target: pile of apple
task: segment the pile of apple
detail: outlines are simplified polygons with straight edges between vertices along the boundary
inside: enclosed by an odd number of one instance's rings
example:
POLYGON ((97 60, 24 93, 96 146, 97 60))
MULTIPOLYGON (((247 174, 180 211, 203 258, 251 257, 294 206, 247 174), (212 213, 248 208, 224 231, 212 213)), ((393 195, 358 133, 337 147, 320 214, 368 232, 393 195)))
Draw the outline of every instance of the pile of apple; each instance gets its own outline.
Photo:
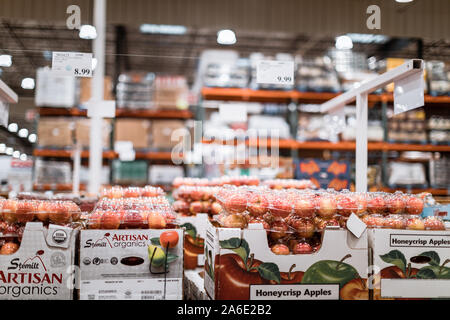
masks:
POLYGON ((27 222, 36 221, 40 221, 46 224, 49 223, 65 225, 73 221, 79 221, 81 214, 81 210, 74 202, 70 201, 35 200, 28 200, 2 199, 0 202, 0 220, 3 221, 10 226, 15 225, 23 226, 27 222))
POLYGON ((442 230, 444 226, 441 220, 435 217, 423 220, 419 216, 424 206, 424 201, 421 197, 397 192, 393 194, 383 193, 361 193, 345 191, 340 192, 325 190, 272 189, 257 187, 228 187, 218 188, 215 196, 218 203, 223 207, 224 211, 215 218, 221 226, 233 228, 245 228, 251 223, 261 223, 268 233, 269 243, 273 251, 278 254, 303 253, 313 252, 319 248, 322 231, 327 227, 345 228, 348 217, 353 213, 360 217, 370 227, 397 228, 406 228, 418 230, 442 230), (397 223, 401 219, 402 224, 397 223))
POLYGON ((174 189, 178 188, 182 186, 204 186, 202 187, 211 186, 209 187, 218 186, 222 186, 229 185, 240 186, 247 185, 256 186, 260 184, 260 181, 258 177, 250 176, 221 176, 223 177, 214 178, 210 180, 206 178, 198 178, 182 177, 178 177, 174 179, 172 185, 174 189))
POLYGON ((89 229, 157 229, 174 228, 175 224, 176 216, 171 206, 166 198, 162 197, 132 198, 110 199, 104 198, 99 201, 95 209, 88 217, 87 225, 89 229))
POLYGON ((262 185, 269 187, 271 189, 314 189, 317 187, 308 179, 303 179, 299 180, 293 179, 270 179, 263 182, 262 181, 262 185))
POLYGON ((173 207, 174 211, 180 214, 185 215, 195 215, 199 213, 206 213, 212 216, 219 214, 222 210, 221 206, 215 199, 214 195, 217 191, 218 187, 200 186, 181 186, 173 191, 173 196, 176 201, 173 203, 173 207))
POLYGON ((140 187, 128 187, 124 188, 119 186, 114 186, 110 188, 106 188, 100 193, 100 198, 107 198, 112 199, 129 198, 152 197, 157 197, 166 195, 163 189, 159 187, 150 186, 140 187))

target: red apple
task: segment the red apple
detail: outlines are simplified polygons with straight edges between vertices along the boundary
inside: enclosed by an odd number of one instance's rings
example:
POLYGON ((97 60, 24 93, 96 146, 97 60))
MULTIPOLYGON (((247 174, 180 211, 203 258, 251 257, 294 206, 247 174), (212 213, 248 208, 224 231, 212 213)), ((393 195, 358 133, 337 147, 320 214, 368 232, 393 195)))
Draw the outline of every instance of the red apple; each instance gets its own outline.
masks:
POLYGON ((290 225, 296 231, 298 236, 304 238, 311 238, 314 234, 315 230, 315 226, 312 220, 308 219, 298 218, 300 219, 292 219, 290 225))
POLYGON ((402 196, 394 195, 387 198, 387 206, 389 213, 394 214, 400 214, 404 212, 405 208, 405 202, 402 196))
POLYGON ((101 229, 119 229, 119 228, 121 224, 121 216, 122 215, 117 212, 113 211, 105 211, 101 217, 100 221, 101 227, 101 229))
POLYGON ((355 196, 355 197, 357 204, 358 209, 357 209, 356 213, 359 217, 360 216, 365 213, 366 213, 367 207, 367 200, 365 194, 361 193, 357 193, 355 196))
POLYGON ((37 209, 36 207, 36 203, 32 201, 26 200, 22 200, 24 201, 18 201, 17 206, 16 214, 16 218, 18 223, 24 223, 29 222, 34 220, 34 214, 37 209))
POLYGON ((178 200, 173 203, 173 208, 175 212, 183 214, 187 214, 189 213, 190 205, 186 201, 182 200, 178 200))
POLYGON ((275 241, 277 241, 281 239, 286 237, 289 233, 289 227, 286 222, 278 220, 279 221, 274 221, 271 226, 270 238, 275 241))
POLYGON ((305 242, 299 242, 293 249, 293 253, 296 254, 308 254, 313 252, 313 249, 310 244, 309 244, 305 242))
POLYGON ((59 224, 65 224, 69 222, 70 222, 71 217, 71 213, 67 210, 66 206, 61 202, 53 202, 55 203, 51 203, 50 207, 49 218, 52 223, 59 224))
POLYGON ((208 201, 201 201, 202 207, 202 212, 205 213, 209 213, 211 210, 211 203, 208 201))
POLYGON ((101 218, 104 212, 105 211, 95 211, 89 215, 88 220, 88 228, 91 229, 101 229, 101 218))
POLYGON ((247 227, 247 220, 243 215, 237 214, 230 214, 232 215, 228 215, 223 218, 223 226, 227 228, 240 228, 242 229, 247 227))
POLYGON ((272 252, 277 255, 288 255, 290 254, 290 250, 289 249, 286 245, 282 244, 276 244, 272 246, 271 249, 272 252))
POLYGON ((406 204, 406 212, 409 214, 413 215, 417 215, 421 214, 423 210, 424 204, 423 200, 417 197, 412 196, 408 198, 406 204))
POLYGON ((65 205, 67 210, 71 215, 72 222, 73 221, 78 221, 81 216, 81 210, 78 205, 71 201, 68 201, 63 204, 65 205))
POLYGON ((37 219, 42 222, 46 223, 48 221, 49 217, 50 206, 51 202, 47 201, 41 201, 38 206, 36 214, 37 219))
POLYGON ((203 211, 203 206, 202 202, 198 201, 195 201, 190 204, 189 212, 194 215, 198 213, 202 213, 203 211))
POLYGON ((260 223, 262 224, 264 229, 266 230, 270 230, 271 227, 269 223, 268 223, 263 219, 260 217, 257 218, 253 217, 248 221, 249 224, 254 223, 260 223))
POLYGON ((337 213, 345 217, 349 217, 353 212, 357 212, 358 208, 358 205, 356 199, 349 195, 343 194, 337 196, 337 209, 338 207, 337 213))
POLYGON ((13 242, 7 242, 1 247, 0 251, 0 255, 9 255, 14 253, 19 249, 19 245, 13 242))
POLYGON ((147 218, 148 224, 148 228, 153 229, 164 229, 166 226, 166 222, 165 217, 161 214, 157 212, 149 212, 147 218))
POLYGON ((213 202, 211 205, 211 213, 212 215, 216 215, 221 213, 223 209, 219 202, 213 202))
POLYGON ((334 217, 337 211, 337 204, 335 200, 335 199, 330 196, 321 196, 318 202, 318 215, 323 218, 330 218, 334 217))
POLYGON ((318 218, 320 219, 315 219, 315 225, 318 230, 323 230, 327 227, 336 227, 340 226, 339 221, 335 218, 328 219, 318 218))
POLYGON ((128 187, 123 190, 123 197, 128 198, 137 198, 141 196, 141 189, 137 187, 128 187))
POLYGON ((406 227, 406 222, 404 218, 400 216, 389 216, 384 218, 384 225, 382 225, 386 228, 395 229, 405 229, 406 227))
POLYGON ((250 197, 248 205, 248 210, 251 215, 255 217, 258 217, 263 215, 268 211, 269 203, 267 199, 263 194, 255 193, 250 196, 250 197))
POLYGON ((15 223, 17 219, 16 214, 16 212, 18 204, 16 200, 11 200, 9 199, 4 202, 2 210, 3 214, 3 218, 6 222, 11 223, 15 223))
POLYGON ((269 205, 270 211, 274 217, 285 218, 293 211, 292 209, 292 205, 286 197, 280 194, 273 194, 270 199, 269 201, 269 205))
POLYGON ((233 193, 229 195, 228 195, 225 200, 223 204, 224 209, 229 213, 241 213, 245 211, 247 207, 247 199, 246 194, 237 193, 233 193))
POLYGON ((293 205, 294 214, 298 216, 298 217, 307 218, 311 218, 314 216, 315 212, 315 202, 313 198, 311 197, 305 196, 301 196, 294 200, 293 205))
POLYGON ((442 220, 438 218, 434 217, 427 217, 424 221, 424 223, 425 229, 430 230, 444 230, 446 229, 444 224, 442 220))
POLYGON ((385 201, 382 196, 374 196, 369 200, 367 208, 368 208, 368 212, 374 214, 380 214, 384 213, 385 209, 385 205, 386 205, 385 201))
POLYGON ((407 220, 406 227, 407 229, 416 230, 425 230, 425 225, 423 220, 419 218, 413 218, 407 220))

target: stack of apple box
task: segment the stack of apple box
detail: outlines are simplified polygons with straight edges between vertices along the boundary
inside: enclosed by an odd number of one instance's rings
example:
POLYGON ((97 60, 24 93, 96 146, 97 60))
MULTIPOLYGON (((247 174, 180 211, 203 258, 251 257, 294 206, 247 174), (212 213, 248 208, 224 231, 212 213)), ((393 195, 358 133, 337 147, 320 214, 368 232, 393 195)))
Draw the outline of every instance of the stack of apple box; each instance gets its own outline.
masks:
POLYGON ((189 270, 185 271, 184 276, 184 299, 187 300, 210 300, 210 299, 206 292, 204 288, 204 268, 198 268, 194 270, 189 270))
POLYGON ((173 196, 176 200, 173 204, 173 209, 178 215, 179 226, 185 228, 184 251, 184 270, 190 270, 204 266, 204 242, 208 220, 221 212, 222 208, 219 203, 215 201, 214 194, 219 186, 228 185, 259 185, 259 179, 251 176, 239 176, 233 177, 224 176, 212 179, 200 178, 178 177, 173 180, 173 196))
POLYGON ((75 221, 80 215, 79 207, 72 202, 66 201, 1 200, 0 205, 1 220, 0 227, 0 299, 23 300, 74 300, 74 288, 75 254, 78 231, 71 227, 76 225, 75 221))
POLYGON ((373 299, 377 300, 390 299, 415 299, 450 298, 450 266, 446 266, 450 260, 450 230, 404 230, 382 229, 371 229, 369 233, 369 243, 371 254, 371 258, 373 286, 373 299))
POLYGON ((118 299, 148 300, 163 299, 177 300, 183 298, 183 247, 184 229, 176 229, 176 217, 165 197, 155 195, 154 197, 141 197, 102 199, 90 216, 88 222, 88 230, 81 230, 80 263, 80 300, 118 299))
POLYGON ((267 240, 267 233, 261 224, 249 224, 253 229, 225 228, 218 228, 209 223, 205 245, 206 258, 205 263, 205 290, 211 298, 217 300, 240 299, 244 300, 253 299, 261 300, 288 299, 308 300, 327 299, 368 299, 369 295, 366 283, 368 266, 367 231, 358 239, 345 229, 325 228, 321 248, 315 253, 303 255, 277 255, 270 250, 267 240))

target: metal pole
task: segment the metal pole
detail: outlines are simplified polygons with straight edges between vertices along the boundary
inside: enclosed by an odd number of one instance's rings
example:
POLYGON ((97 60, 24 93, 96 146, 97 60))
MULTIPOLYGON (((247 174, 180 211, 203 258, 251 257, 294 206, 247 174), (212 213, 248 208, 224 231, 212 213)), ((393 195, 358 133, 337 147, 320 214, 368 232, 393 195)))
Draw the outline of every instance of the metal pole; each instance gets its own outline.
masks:
POLYGON ((80 188, 80 176, 81 156, 81 147, 80 142, 77 142, 73 155, 73 175, 72 184, 73 182, 72 191, 74 194, 78 193, 80 188))
POLYGON ((357 94, 356 99, 356 119, 357 123, 356 134, 356 180, 356 192, 367 192, 367 167, 368 169, 367 161, 368 157, 367 142, 368 109, 368 92, 357 94))
MULTIPOLYGON (((95 104, 103 100, 104 94, 104 76, 105 54, 105 40, 106 18, 106 0, 95 0, 94 5, 94 23, 97 33, 97 37, 93 41, 93 50, 94 56, 97 60, 97 64, 96 69, 93 75, 91 103, 90 107, 94 108, 98 107, 95 104)), ((88 189, 89 193, 98 193, 100 188, 102 161, 102 117, 97 114, 99 113, 94 111, 91 119, 90 132, 89 174, 89 182, 88 189)))

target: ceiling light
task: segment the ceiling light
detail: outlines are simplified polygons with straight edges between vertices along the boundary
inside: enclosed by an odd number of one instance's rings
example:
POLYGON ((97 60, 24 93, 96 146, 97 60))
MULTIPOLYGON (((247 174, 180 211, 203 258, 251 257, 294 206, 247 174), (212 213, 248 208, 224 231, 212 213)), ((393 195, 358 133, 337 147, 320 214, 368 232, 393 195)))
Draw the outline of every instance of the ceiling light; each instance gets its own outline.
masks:
POLYGON ((35 85, 35 82, 33 78, 25 78, 22 80, 21 87, 24 89, 34 89, 35 85))
POLYGON ((25 128, 23 128, 18 131, 18 136, 22 138, 26 138, 28 135, 28 130, 25 128))
POLYGON ((352 33, 348 33, 347 36, 350 37, 353 43, 362 43, 366 44, 371 43, 375 43, 380 44, 385 43, 390 39, 387 36, 378 34, 370 34, 352 33))
POLYGON ((27 156, 24 152, 23 154, 21 154, 19 159, 23 161, 26 161, 27 160, 27 156))
POLYGON ((34 143, 35 143, 37 139, 37 135, 33 133, 29 135, 28 138, 29 142, 34 143))
POLYGON ((5 153, 6 149, 6 145, 2 143, 1 145, 0 143, 0 153, 5 153))
POLYGON ((80 29, 79 36, 80 38, 85 39, 91 40, 96 38, 97 36, 96 28, 94 26, 90 25, 82 25, 80 29))
POLYGON ((20 151, 16 150, 17 151, 13 151, 12 156, 15 158, 19 158, 20 156, 20 151))
POLYGON ((8 126, 8 131, 14 133, 18 131, 18 127, 17 123, 10 123, 8 126))
POLYGON ((14 148, 8 147, 7 147, 5 151, 6 154, 8 155, 12 155, 14 150, 12 149, 14 148))
POLYGON ((401 3, 406 3, 414 1, 412 0, 395 0, 396 2, 401 3))
POLYGON ((0 55, 0 66, 3 67, 10 67, 12 64, 12 56, 10 55, 0 55))
POLYGON ((335 47, 339 50, 346 50, 351 49, 353 48, 353 44, 352 39, 348 36, 344 35, 336 38, 335 47))
POLYGON ((180 35, 184 34, 187 32, 187 28, 185 26, 179 25, 168 25, 148 24, 142 24, 140 27, 140 32, 142 33, 159 34, 180 35))
POLYGON ((231 30, 227 29, 223 30, 220 30, 217 34, 217 43, 224 45, 230 45, 235 44, 237 40, 236 39, 235 33, 231 30))

